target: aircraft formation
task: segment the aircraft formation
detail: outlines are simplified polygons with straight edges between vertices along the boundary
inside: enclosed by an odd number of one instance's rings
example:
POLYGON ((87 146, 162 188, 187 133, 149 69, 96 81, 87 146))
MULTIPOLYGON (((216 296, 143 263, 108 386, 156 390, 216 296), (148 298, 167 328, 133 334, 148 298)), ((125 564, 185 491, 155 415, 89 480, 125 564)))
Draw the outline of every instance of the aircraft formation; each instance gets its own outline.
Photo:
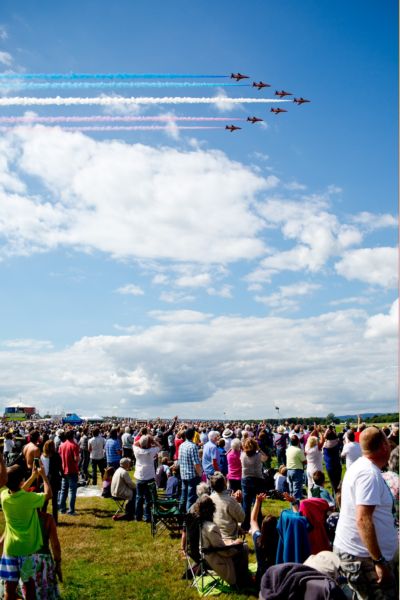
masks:
MULTIPOLYGON (((250 81, 250 76, 239 72, 228 74, 198 74, 114 73, 18 73, 0 72, 0 107, 12 106, 19 107, 53 106, 55 111, 62 106, 137 106, 142 105, 219 104, 271 104, 270 112, 276 115, 288 112, 287 108, 274 107, 278 104, 292 102, 299 106, 312 101, 301 96, 296 97, 290 92, 283 89, 275 90, 273 98, 265 98, 261 90, 271 88, 271 84, 264 81, 250 81), (218 88, 220 86, 257 89, 256 95, 243 97, 219 95, 215 96, 201 96, 193 94, 160 97, 159 95, 132 95, 117 94, 116 91, 125 88, 163 88, 175 87, 188 89, 198 87, 218 88), (90 90, 112 90, 113 94, 83 95, 58 95, 57 89, 90 90), (37 97, 30 95, 10 97, 13 89, 42 90, 48 90, 50 95, 37 97), (226 80, 221 82, 215 81, 219 79, 226 80), (248 83, 240 83, 248 79, 248 83), (228 82, 230 78, 234 83, 228 82)), ((232 133, 242 129, 236 122, 247 122, 253 125, 265 121, 261 116, 231 117, 231 123, 226 124, 226 118, 219 116, 196 116, 192 115, 170 116, 161 115, 145 116, 122 115, 115 117, 98 114, 91 115, 71 114, 59 115, 55 114, 23 115, 0 115, 0 130, 5 131, 16 126, 37 124, 56 125, 70 131, 95 131, 99 132, 134 131, 158 131, 166 128, 169 122, 174 122, 176 129, 220 129, 232 133), (161 123, 156 125, 147 122, 161 123)))
MULTIPOLYGON (((244 74, 238 72, 236 73, 231 73, 230 78, 235 80, 239 82, 244 79, 250 79, 250 77, 244 74)), ((253 80, 252 87, 256 88, 260 90, 264 88, 271 87, 271 85, 267 83, 260 80, 259 82, 253 80)), ((292 96, 292 93, 284 90, 276 90, 274 95, 281 99, 283 99, 288 96, 292 96)), ((293 102, 299 106, 305 103, 310 103, 311 101, 302 97, 294 98, 293 102)), ((288 112, 287 110, 279 107, 277 108, 271 108, 269 111, 276 115, 288 112)), ((247 117, 247 121, 253 124, 257 122, 265 121, 264 119, 253 116, 254 117, 247 117)), ((242 128, 231 125, 224 128, 232 132, 242 128)))

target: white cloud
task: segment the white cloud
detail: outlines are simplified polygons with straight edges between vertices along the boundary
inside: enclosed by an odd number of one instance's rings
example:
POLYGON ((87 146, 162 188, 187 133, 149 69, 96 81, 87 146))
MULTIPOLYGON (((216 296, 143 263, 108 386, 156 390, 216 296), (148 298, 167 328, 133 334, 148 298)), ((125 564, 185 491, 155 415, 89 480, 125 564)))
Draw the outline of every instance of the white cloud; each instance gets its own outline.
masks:
POLYGON ((117 293, 126 295, 139 296, 144 295, 144 291, 138 286, 134 284, 128 284, 126 285, 121 287, 116 290, 117 293))
POLYGON ((152 283, 156 285, 162 285, 168 283, 169 280, 167 276, 163 274, 158 274, 154 276, 152 280, 152 283))
POLYGON ((219 288, 217 288, 211 287, 207 289, 207 294, 211 296, 216 296, 224 298, 232 298, 232 286, 228 284, 225 284, 219 288))
POLYGON ((259 236, 264 226, 263 221, 251 210, 257 193, 274 185, 274 180, 262 178, 243 165, 228 159, 222 152, 200 150, 185 152, 170 148, 154 148, 138 144, 129 145, 118 141, 97 142, 79 133, 64 132, 60 128, 22 127, 6 136, 6 141, 0 145, 0 182, 4 182, 0 202, 0 233, 7 240, 1 255, 26 254, 53 249, 61 246, 90 251, 98 250, 119 258, 171 259, 207 263, 222 263, 261 256, 265 246, 259 236), (24 175, 37 182, 45 191, 33 196, 23 192, 24 175))
POLYGON ((368 212, 361 212, 351 217, 352 222, 361 225, 368 231, 373 231, 380 228, 397 227, 397 219, 393 215, 389 214, 375 214, 368 212))
POLYGON ((24 396, 41 409, 48 410, 56 406, 83 414, 91 412, 94 404, 101 415, 108 415, 121 398, 128 399, 121 414, 170 416, 174 414, 190 417, 223 417, 224 412, 229 411, 229 418, 260 418, 274 415, 274 403, 279 404, 282 415, 324 415, 332 411, 338 414, 363 412, 367 410, 394 410, 396 403, 396 338, 387 336, 364 337, 364 333, 371 322, 363 310, 343 310, 309 318, 290 319, 279 317, 214 317, 194 311, 160 312, 153 315, 160 322, 129 335, 85 337, 63 350, 8 347, 0 347, 0 395, 9 400, 24 396))
POLYGON ((0 25, 0 40, 5 41, 7 38, 8 40, 8 35, 6 27, 2 25, 0 25))
POLYGON ((179 287, 192 287, 194 288, 205 287, 210 284, 211 279, 210 274, 205 272, 206 273, 201 273, 194 275, 186 275, 179 278, 174 283, 179 287))
POLYGON ((386 247, 379 247, 375 248, 364 248, 346 252, 341 260, 335 264, 335 268, 338 273, 349 280, 359 280, 370 284, 377 285, 388 288, 396 287, 397 283, 398 263, 398 253, 396 248, 386 247))
MULTIPOLYGON (((243 106, 231 102, 225 101, 218 101, 214 104, 215 108, 221 112, 226 112, 243 109, 243 106)), ((215 95, 215 97, 220 98, 229 98, 224 88, 217 88, 215 95)))
MULTIPOLYGON (((6 66, 11 66, 13 62, 13 58, 10 53, 4 51, 0 51, 0 63, 6 66)), ((3 30, 0 30, 0 35, 1 39, 5 39, 1 37, 1 31, 3 30)))
POLYGON ((299 298, 311 294, 322 286, 306 282, 299 282, 294 284, 285 286, 280 286, 278 291, 266 296, 255 296, 256 301, 264 304, 272 309, 276 313, 298 310, 299 306, 299 298))
POLYGON ((6 340, 2 342, 1 341, 1 345, 7 348, 23 350, 29 351, 48 350, 53 348, 53 345, 51 341, 45 340, 25 339, 17 338, 19 339, 6 340))
POLYGON ((399 300, 397 299, 392 305, 388 314, 384 314, 380 313, 369 318, 366 325, 365 338, 397 338, 399 331, 399 300))
POLYGON ((191 302, 195 300, 195 297, 192 295, 174 291, 163 291, 160 295, 160 299, 161 301, 173 304, 178 303, 191 302))
POLYGON ((328 210, 327 200, 315 198, 307 198, 302 201, 292 201, 271 198, 258 205, 259 214, 266 220, 267 226, 281 229, 283 236, 288 240, 292 240, 296 243, 291 249, 283 251, 277 250, 262 260, 259 265, 246 279, 251 282, 269 281, 272 275, 282 270, 299 271, 303 270, 315 273, 322 270, 331 257, 339 255, 347 248, 361 242, 362 238, 361 232, 353 226, 340 223, 336 216, 328 210))

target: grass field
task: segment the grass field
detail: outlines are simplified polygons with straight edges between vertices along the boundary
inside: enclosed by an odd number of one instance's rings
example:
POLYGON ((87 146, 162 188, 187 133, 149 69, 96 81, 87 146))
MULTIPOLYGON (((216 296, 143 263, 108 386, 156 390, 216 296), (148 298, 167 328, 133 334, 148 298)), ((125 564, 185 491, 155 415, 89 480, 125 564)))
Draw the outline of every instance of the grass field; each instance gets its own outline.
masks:
MULTIPOLYGON (((186 581, 182 578, 185 568, 185 561, 180 558, 180 539, 171 538, 167 535, 153 539, 150 532, 150 525, 140 522, 115 522, 110 518, 115 510, 113 501, 100 498, 79 498, 77 504, 78 517, 60 516, 59 535, 63 550, 63 561, 64 583, 61 587, 64 600, 80 600, 92 598, 108 600, 113 599, 158 600, 185 598, 199 598, 198 593, 189 587, 186 581)), ((263 509, 279 516, 281 509, 290 505, 277 501, 269 501, 263 509)), ((236 600, 256 597, 232 593, 229 598, 236 600)), ((252 552, 249 559, 255 562, 255 556, 252 552)), ((228 597, 222 594, 220 598, 228 597)))
MULTIPOLYGON (((167 535, 153 539, 148 524, 141 522, 112 521, 115 508, 113 501, 97 497, 77 497, 77 516, 60 515, 58 533, 62 548, 62 566, 64 582, 60 587, 63 600, 81 600, 97 598, 95 600, 135 600, 198 599, 200 595, 182 578, 185 568, 185 562, 180 556, 180 539, 171 538, 167 535)), ((263 512, 278 515, 283 508, 290 507, 287 503, 271 500, 264 504, 263 512)), ((233 600, 253 599, 257 596, 234 593, 220 595, 220 599, 229 598, 233 600)), ((3 524, 3 515, 0 511, 0 529, 3 524)), ((255 563, 255 555, 251 552, 250 561, 255 563)), ((249 541, 250 549, 253 544, 249 541)))

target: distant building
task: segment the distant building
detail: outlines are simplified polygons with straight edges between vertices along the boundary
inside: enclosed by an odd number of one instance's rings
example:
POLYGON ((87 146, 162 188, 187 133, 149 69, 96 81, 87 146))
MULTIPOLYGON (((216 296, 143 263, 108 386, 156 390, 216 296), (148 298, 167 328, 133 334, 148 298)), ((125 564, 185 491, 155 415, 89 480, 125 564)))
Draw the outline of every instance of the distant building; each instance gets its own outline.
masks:
POLYGON ((25 420, 30 419, 36 414, 36 408, 32 406, 27 405, 21 402, 15 402, 5 407, 4 418, 11 421, 25 420))

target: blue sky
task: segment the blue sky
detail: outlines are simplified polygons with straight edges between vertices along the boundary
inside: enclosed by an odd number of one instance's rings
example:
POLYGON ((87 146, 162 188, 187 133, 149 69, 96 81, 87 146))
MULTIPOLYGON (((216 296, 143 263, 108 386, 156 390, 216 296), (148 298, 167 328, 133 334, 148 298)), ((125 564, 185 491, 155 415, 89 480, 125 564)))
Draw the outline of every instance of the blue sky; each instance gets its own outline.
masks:
MULTIPOLYGON (((4 132, 0 141, 0 272, 1 282, 0 395, 3 405, 19 399, 35 404, 42 411, 71 411, 120 415, 257 418, 272 416, 278 404, 283 415, 314 415, 396 409, 397 266, 397 153, 398 107, 397 3, 374 0, 321 2, 316 0, 205 2, 71 2, 60 5, 44 1, 37 7, 26 1, 3 1, 0 10, 0 73, 157 73, 228 74, 236 70, 272 84, 266 89, 118 90, 118 95, 272 97, 276 88, 313 100, 306 105, 282 104, 289 112, 274 116, 266 104, 225 106, 195 105, 144 106, 122 109, 115 106, 0 106, 0 116, 157 116, 162 115, 243 118, 254 114, 265 119, 262 124, 241 123, 243 130, 232 133, 222 130, 182 131, 76 132, 35 124, 4 132)), ((96 90, 39 91, 6 88, 3 83, 0 96, 98 96, 96 90)))

